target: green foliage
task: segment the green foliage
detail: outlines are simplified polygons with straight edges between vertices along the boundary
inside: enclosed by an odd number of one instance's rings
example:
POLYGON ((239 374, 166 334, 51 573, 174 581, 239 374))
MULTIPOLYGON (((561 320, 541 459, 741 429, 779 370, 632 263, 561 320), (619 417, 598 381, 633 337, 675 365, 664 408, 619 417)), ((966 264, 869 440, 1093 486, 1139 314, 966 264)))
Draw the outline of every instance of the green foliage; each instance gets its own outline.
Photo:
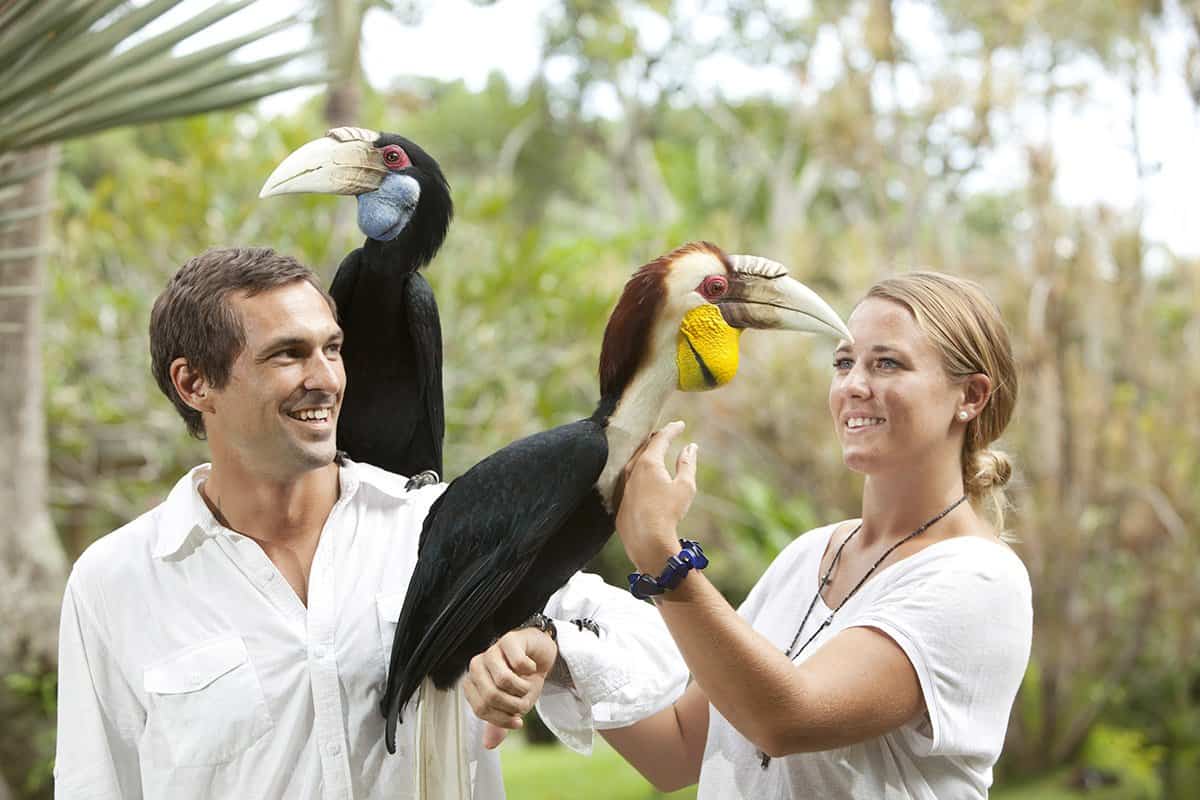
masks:
POLYGON ((0 738, 0 754, 7 759, 18 758, 25 766, 20 789, 26 796, 38 796, 48 791, 51 784, 54 760, 55 738, 54 724, 57 711, 57 674, 51 671, 42 673, 8 673, 3 676, 3 683, 0 687, 0 712, 5 720, 6 737, 0 738))
POLYGON ((994 790, 988 793, 991 800, 1130 800, 1125 787, 1120 785, 1106 786, 1084 791, 1071 788, 1072 775, 1069 771, 1060 770, 1051 773, 1010 783, 998 782, 994 790))
POLYGON ((1099 724, 1092 730, 1084 750, 1083 759, 1087 765, 1116 775, 1125 792, 1123 796, 1131 800, 1156 800, 1163 796, 1163 785, 1158 771, 1164 757, 1164 748, 1147 743, 1145 734, 1141 731, 1119 728, 1105 724, 1099 724))
POLYGON ((56 713, 57 705, 57 673, 50 672, 41 674, 11 673, 4 676, 4 684, 7 689, 17 695, 27 697, 34 701, 42 712, 48 716, 52 716, 56 713))

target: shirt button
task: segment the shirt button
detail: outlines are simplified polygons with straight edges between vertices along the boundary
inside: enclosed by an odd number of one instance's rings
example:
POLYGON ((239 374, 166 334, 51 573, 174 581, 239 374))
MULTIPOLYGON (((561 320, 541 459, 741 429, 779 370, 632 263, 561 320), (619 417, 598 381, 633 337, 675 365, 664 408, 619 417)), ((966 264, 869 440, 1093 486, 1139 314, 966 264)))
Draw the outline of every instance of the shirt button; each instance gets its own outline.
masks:
POLYGON ((324 648, 320 647, 313 648, 312 654, 314 659, 320 660, 325 658, 326 652, 324 648))
POLYGON ((331 756, 337 756, 341 751, 341 747, 339 743, 334 742, 330 743, 326 746, 326 752, 331 756))
POLYGON ((265 582, 269 582, 273 581, 276 575, 275 569, 268 568, 264 568, 261 572, 261 579, 265 582))

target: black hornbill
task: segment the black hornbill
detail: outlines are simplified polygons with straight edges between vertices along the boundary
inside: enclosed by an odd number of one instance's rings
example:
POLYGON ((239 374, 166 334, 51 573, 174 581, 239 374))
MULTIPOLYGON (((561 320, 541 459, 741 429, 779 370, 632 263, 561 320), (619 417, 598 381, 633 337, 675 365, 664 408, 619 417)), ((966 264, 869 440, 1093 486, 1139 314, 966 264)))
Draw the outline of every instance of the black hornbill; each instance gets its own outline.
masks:
POLYGON ((363 246, 349 253, 339 267, 330 288, 344 333, 343 358, 348 379, 337 432, 339 447, 353 459, 425 482, 435 482, 441 473, 444 414, 442 380, 442 342, 438 310, 431 287, 418 270, 432 260, 445 238, 453 212, 449 186, 437 162, 415 143, 398 135, 342 126, 296 150, 272 172, 259 197, 290 193, 327 193, 357 195, 359 227, 367 237, 363 246))
MULTIPOLYGON (((637 447, 656 426, 664 404, 673 390, 696 391, 715 388, 732 380, 737 369, 739 335, 743 328, 798 330, 851 337, 836 313, 816 294, 792 278, 781 264, 754 256, 728 256, 711 243, 690 243, 640 268, 628 282, 607 324, 600 361, 600 401, 591 417, 524 438, 487 457, 449 485, 427 514, 420 538, 417 561, 397 627, 381 710, 386 718, 386 745, 393 753, 399 713, 428 675, 438 689, 452 688, 476 653, 544 607, 550 596, 599 551, 614 530, 614 490, 618 475, 637 447)), ((418 711, 432 697, 424 690, 418 711)))

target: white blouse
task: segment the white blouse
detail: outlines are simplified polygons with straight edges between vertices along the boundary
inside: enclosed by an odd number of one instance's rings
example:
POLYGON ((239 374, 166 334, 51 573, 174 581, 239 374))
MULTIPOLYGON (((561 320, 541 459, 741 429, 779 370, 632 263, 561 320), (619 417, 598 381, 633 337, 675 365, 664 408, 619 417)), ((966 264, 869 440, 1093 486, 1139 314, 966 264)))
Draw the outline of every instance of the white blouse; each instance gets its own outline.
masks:
MULTIPOLYGON (((710 706, 710 722, 700 778, 699 800, 786 798, 848 798, 946 800, 985 798, 1003 745, 1010 711, 1029 659, 1032 631, 1031 585, 1024 565, 1009 546, 970 535, 941 541, 876 572, 836 615, 832 624, 803 651, 797 664, 812 656, 824 642, 846 628, 868 626, 884 632, 903 649, 918 676, 927 711, 909 723, 880 737, 846 747, 773 759, 764 771, 755 747, 710 706)), ((779 555, 748 596, 739 613, 784 652, 817 590, 821 560, 836 524, 801 535, 779 555)), ((819 598, 799 641, 807 640, 831 612, 819 598)))

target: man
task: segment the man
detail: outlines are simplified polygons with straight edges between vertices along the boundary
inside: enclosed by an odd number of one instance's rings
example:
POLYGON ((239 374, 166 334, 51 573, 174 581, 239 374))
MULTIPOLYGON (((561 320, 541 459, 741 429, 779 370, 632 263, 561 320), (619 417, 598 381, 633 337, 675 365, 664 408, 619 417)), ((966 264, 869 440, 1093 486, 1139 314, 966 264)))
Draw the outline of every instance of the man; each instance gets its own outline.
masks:
MULTIPOLYGON (((423 517, 444 486, 405 492, 405 478, 336 457, 335 430, 345 382, 334 304, 309 271, 294 260, 265 249, 212 249, 182 266, 155 303, 150 326, 152 369, 194 436, 207 439, 212 459, 182 478, 161 505, 92 545, 75 564, 65 595, 61 631, 56 793, 62 798, 403 798, 413 794, 412 714, 400 730, 396 757, 386 755, 379 704, 394 629, 414 563, 423 517)), ((655 611, 591 576, 578 576, 552 599, 545 612, 559 621, 557 642, 533 627, 506 634, 472 670, 503 664, 502 688, 533 700, 557 658, 571 688, 549 686, 540 706, 547 721, 566 742, 586 750, 594 727, 625 725, 664 707, 681 691, 687 675, 655 611), (567 619, 593 618, 604 639, 567 619)), ((483 747, 483 722, 470 717, 474 795, 483 798, 504 796, 497 756, 483 747)))

